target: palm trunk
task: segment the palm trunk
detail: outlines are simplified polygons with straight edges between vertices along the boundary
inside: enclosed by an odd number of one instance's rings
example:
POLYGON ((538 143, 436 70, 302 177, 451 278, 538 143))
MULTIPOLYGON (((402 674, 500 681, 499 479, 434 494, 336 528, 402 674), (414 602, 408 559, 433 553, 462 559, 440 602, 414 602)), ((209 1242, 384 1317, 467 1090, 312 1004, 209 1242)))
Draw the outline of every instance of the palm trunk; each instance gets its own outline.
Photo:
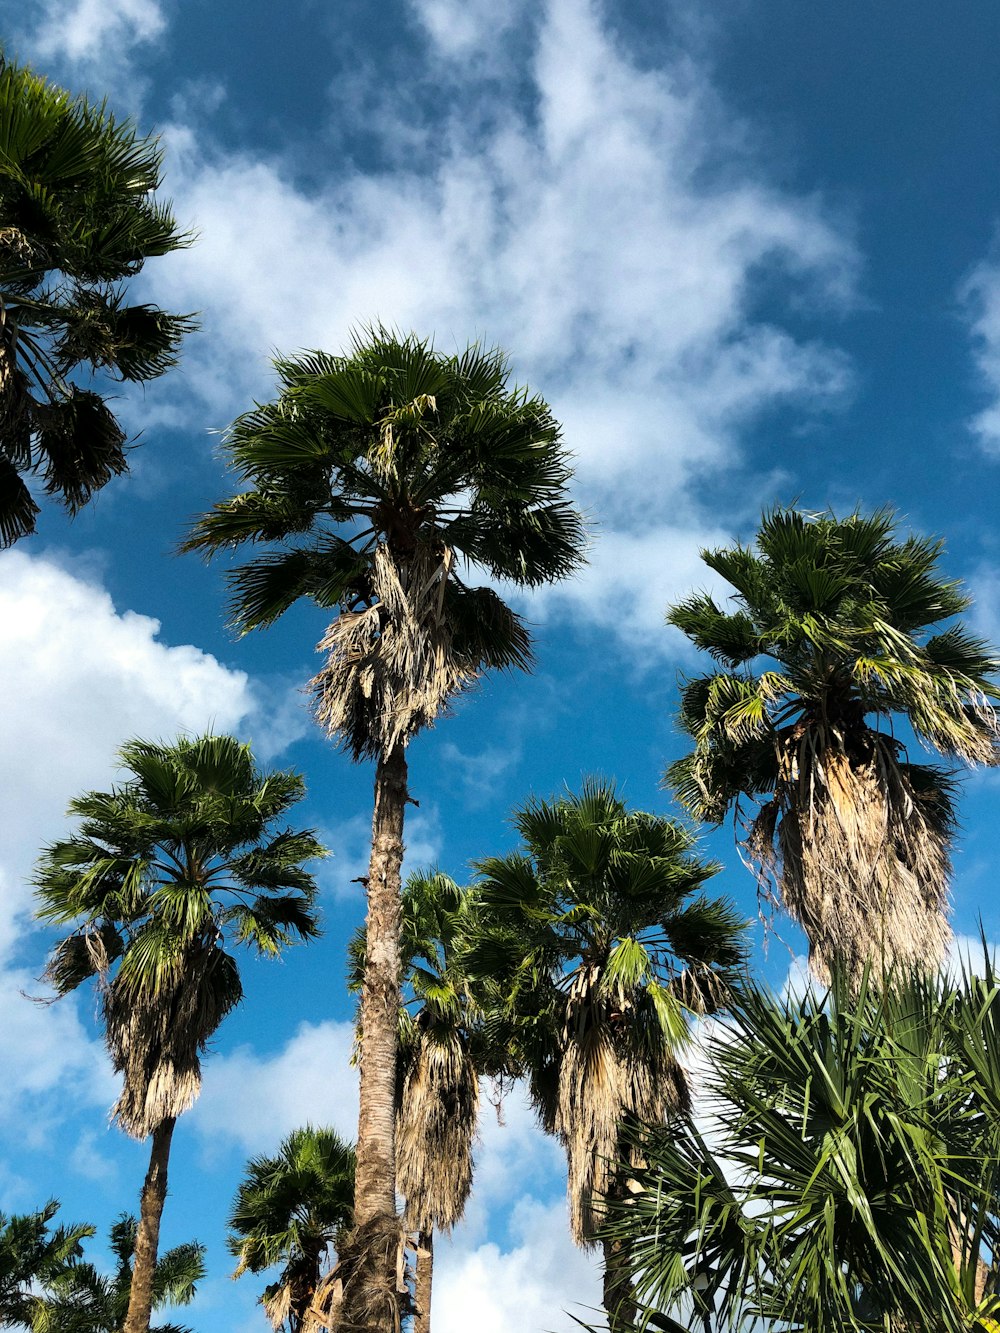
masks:
POLYGON ((151 1320, 154 1277, 157 1260, 160 1223, 167 1191, 168 1160, 175 1118, 169 1116, 153 1131, 149 1165, 140 1198, 140 1219, 136 1237, 128 1310, 123 1327, 123 1333, 148 1333, 151 1320))
POLYGON ((407 797, 407 767, 404 745, 399 744, 380 758, 376 772, 366 931, 366 957, 360 1009, 360 1096, 354 1214, 354 1245, 355 1276, 344 1288, 343 1327, 385 1333, 393 1326, 386 1312, 387 1303, 397 1303, 397 1256, 399 1236, 395 1191, 395 1125, 400 968, 399 945, 404 814, 407 797))
POLYGON ((433 1232, 429 1230, 418 1232, 416 1244, 415 1289, 415 1312, 411 1333, 430 1333, 431 1323, 431 1306, 433 1271, 433 1232))
POLYGON ((625 1248, 621 1241, 604 1240, 603 1247, 605 1264, 603 1279, 603 1301, 610 1333, 629 1333, 636 1327, 637 1307, 633 1297, 630 1276, 625 1248))

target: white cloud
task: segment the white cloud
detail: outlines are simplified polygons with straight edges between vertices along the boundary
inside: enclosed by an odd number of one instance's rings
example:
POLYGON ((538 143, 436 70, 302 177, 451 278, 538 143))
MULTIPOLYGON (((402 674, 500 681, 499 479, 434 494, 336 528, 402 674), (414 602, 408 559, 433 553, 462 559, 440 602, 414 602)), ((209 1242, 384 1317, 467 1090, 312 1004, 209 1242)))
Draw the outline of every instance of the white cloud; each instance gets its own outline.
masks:
POLYGON ((975 631, 992 644, 1000 643, 1000 570, 990 563, 982 562, 968 580, 969 591, 974 600, 968 617, 975 631))
POLYGON ((0 1011, 5 1016, 0 1028, 0 1067, 5 1071, 0 1087, 0 1123, 15 1128, 23 1146, 36 1149, 48 1145, 53 1127, 82 1108, 110 1107, 118 1091, 101 1043, 93 1039, 81 1021, 78 1005, 72 1000, 44 1004, 29 998, 43 991, 32 971, 10 967, 0 970, 0 1011))
POLYGON ((229 669, 193 645, 170 646, 159 641, 159 621, 133 611, 118 612, 105 588, 93 576, 72 573, 53 560, 13 550, 0 555, 0 671, 11 705, 0 711, 0 775, 6 828, 0 839, 0 860, 16 880, 24 876, 42 843, 58 835, 69 799, 84 790, 107 786, 115 774, 114 755, 123 740, 135 735, 171 740, 178 731, 231 730, 252 712, 256 704, 247 674, 229 669))
POLYGON ((977 266, 962 285, 959 295, 970 331, 974 361, 991 402, 968 423, 985 452, 992 456, 1000 456, 1000 261, 990 259, 977 266))
POLYGON ((326 1021, 316 1024, 302 1023, 286 1045, 272 1055, 260 1055, 246 1045, 204 1062, 202 1094, 190 1114, 190 1123, 209 1142, 236 1142, 248 1152, 273 1152, 282 1138, 292 1130, 307 1123, 332 1127, 353 1142, 357 1129, 357 1074, 350 1061, 354 1037, 353 1023, 326 1021))
POLYGON ((564 1205, 544 1204, 526 1196, 513 1205, 508 1226, 510 1241, 506 1244, 487 1242, 465 1250, 459 1245, 436 1248, 433 1320, 440 1333, 465 1333, 471 1312, 475 1312, 477 1333, 505 1333, 513 1327, 529 1333, 578 1333, 580 1320, 599 1325, 601 1294, 599 1271, 595 1258, 576 1248, 570 1239, 564 1205))
POLYGON ((142 81, 136 77, 132 64, 137 51, 158 41, 167 29, 167 18, 160 0, 42 0, 34 9, 28 22, 23 15, 13 31, 17 42, 35 66, 47 72, 55 71, 72 82, 75 92, 81 79, 89 83, 92 98, 99 101, 111 87, 117 102, 132 110, 137 109, 142 93, 142 81))
POLYGON ((413 0, 413 7, 437 52, 446 57, 466 61, 472 56, 488 59, 495 54, 502 39, 524 17, 522 0, 413 0))
POLYGON ((578 1328, 571 1315, 588 1321, 600 1302, 599 1266, 596 1255, 579 1250, 571 1240, 566 1195, 566 1170, 564 1154, 556 1140, 542 1132, 520 1084, 507 1091, 500 1120, 487 1098, 488 1087, 484 1084, 473 1193, 464 1218, 451 1237, 436 1239, 433 1322, 442 1333, 458 1333, 467 1326, 469 1310, 474 1310, 483 1333, 515 1327, 532 1332, 546 1330, 558 1333, 578 1328))
POLYGON ((488 745, 478 752, 466 753, 451 741, 445 742, 440 748, 440 758, 449 769, 449 782, 456 790, 460 783, 468 802, 475 805, 495 797, 500 782, 520 761, 523 751, 523 737, 507 725, 499 724, 493 730, 503 735, 503 744, 488 745))
POLYGON ((408 118, 379 124, 393 168, 352 169, 307 190, 281 161, 223 152, 183 122, 169 130, 169 184, 181 217, 200 231, 199 244, 149 267, 148 283, 166 308, 202 310, 205 338, 164 395, 199 395, 198 418, 220 427, 269 387, 268 350, 343 346, 350 327, 375 319, 434 333, 443 349, 479 336, 512 349, 518 375, 550 398, 576 459, 579 498, 603 525, 587 583, 568 595, 573 610, 662 647, 662 599, 643 570, 621 561, 663 552, 673 561, 680 538, 710 534, 720 520, 701 511, 697 497, 704 477, 740 463, 739 432, 761 412, 790 401, 814 412, 837 404, 850 389, 851 368, 835 348, 798 338, 776 318, 758 313, 762 292, 774 310, 801 304, 842 309, 851 302, 858 255, 816 198, 790 195, 767 183, 754 159, 752 131, 725 115, 702 68, 682 58, 660 69, 640 68, 592 4, 546 0, 515 42, 498 45, 507 78, 484 79, 465 52, 483 47, 485 6, 463 6, 463 22, 449 25, 452 0, 414 0, 434 51, 435 73, 454 101, 444 124, 424 122, 419 63, 410 95, 397 98, 408 118), (530 112, 508 95, 513 79, 531 85, 530 112), (407 130, 407 158, 391 155, 392 135, 407 130), (619 607, 616 579, 627 582, 619 607))

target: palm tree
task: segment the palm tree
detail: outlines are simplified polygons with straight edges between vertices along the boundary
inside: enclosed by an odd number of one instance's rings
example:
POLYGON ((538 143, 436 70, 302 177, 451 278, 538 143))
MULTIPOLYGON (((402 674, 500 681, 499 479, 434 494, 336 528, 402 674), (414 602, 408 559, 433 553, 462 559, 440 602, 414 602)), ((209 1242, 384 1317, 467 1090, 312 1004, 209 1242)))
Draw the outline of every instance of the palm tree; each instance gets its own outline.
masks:
MULTIPOLYGON (((127 1314, 132 1284, 132 1263, 138 1227, 135 1217, 123 1214, 110 1230, 111 1250, 118 1264, 113 1275, 102 1274, 90 1263, 74 1262, 43 1282, 43 1293, 34 1297, 30 1333, 119 1333, 127 1314)), ((152 1309, 157 1310, 164 1306, 190 1304, 196 1293, 196 1284, 205 1276, 204 1247, 196 1243, 186 1243, 171 1249, 156 1260, 152 1286, 152 1309)), ((190 1333, 190 1329, 174 1323, 160 1323, 150 1328, 150 1333, 190 1333)))
POLYGON ((683 688, 679 720, 696 747, 667 772, 680 801, 699 818, 717 825, 731 808, 740 819, 744 797, 757 804, 744 841, 765 894, 771 882, 808 937, 813 970, 824 979, 834 959, 855 977, 867 966, 940 962, 950 933, 945 918, 950 844, 955 825, 953 780, 938 767, 910 760, 905 740, 893 732, 900 718, 924 744, 973 764, 994 762, 998 727, 997 652, 956 623, 933 635, 928 631, 970 605, 959 586, 936 572, 942 544, 911 536, 898 540, 891 511, 838 518, 778 509, 764 515, 753 549, 740 545, 701 553, 707 565, 735 588, 732 607, 720 607, 709 593, 697 593, 670 609, 667 620, 715 658, 721 669, 689 681, 683 688))
POLYGON ((1000 981, 987 960, 986 977, 965 976, 957 990, 949 977, 894 973, 887 988, 834 975, 833 992, 779 1000, 753 988, 739 996, 733 1019, 708 1042, 710 1071, 699 1123, 683 1118, 633 1141, 644 1162, 636 1174, 643 1188, 629 1208, 616 1210, 607 1229, 626 1246, 644 1314, 652 1326, 676 1332, 686 1310, 704 1327, 798 1328, 811 1333, 834 1328, 862 1333, 894 1328, 924 1333, 989 1328, 1000 1306, 996 1257, 1000 1233, 1000 981))
POLYGON ((284 1265, 278 1279, 267 1287, 261 1301, 274 1329, 286 1326, 293 1333, 323 1326, 321 1282, 332 1251, 337 1251, 352 1222, 355 1160, 354 1150, 332 1130, 308 1126, 293 1131, 282 1143, 276 1155, 251 1158, 228 1220, 230 1229, 229 1248, 238 1259, 235 1278, 247 1271, 257 1273, 276 1264, 284 1265))
POLYGON ((124 1333, 148 1333, 159 1228, 166 1191, 169 1150, 176 1118, 194 1102, 200 1088, 200 1055, 226 1015, 243 997, 236 960, 226 948, 245 944, 272 958, 295 937, 307 940, 318 933, 312 905, 317 887, 302 863, 325 853, 311 833, 276 827, 305 789, 297 773, 258 771, 248 746, 230 737, 209 735, 168 745, 134 740, 122 747, 118 760, 133 776, 109 792, 91 792, 72 801, 68 813, 81 819, 75 834, 46 848, 36 873, 39 918, 74 930, 54 948, 45 974, 60 996, 93 978, 99 982, 106 1041, 116 1071, 125 1076, 112 1116, 136 1139, 151 1138, 150 1163, 141 1197, 141 1213, 135 1246, 135 1272, 124 1333))
MULTIPOLYGON (((400 949, 403 977, 397 1086, 397 1188, 405 1200, 403 1228, 413 1236, 416 1256, 413 1333, 429 1333, 433 1277, 433 1232, 449 1232, 463 1214, 472 1186, 474 1144, 478 1129, 480 1076, 500 1071, 504 1055, 491 1048, 465 965, 465 952, 476 928, 478 897, 474 889, 463 888, 441 872, 411 874, 403 889, 400 949)), ((365 961, 365 934, 362 928, 351 941, 351 988, 360 990, 365 961)))
POLYGON ((367 957, 361 1001, 360 1095, 354 1253, 358 1277, 344 1288, 354 1325, 382 1329, 398 1316, 397 1263, 400 1232, 395 1209, 395 1147, 397 1020, 400 986, 399 925, 408 742, 487 668, 526 669, 531 663, 530 637, 523 622, 492 589, 465 582, 470 569, 526 587, 566 576, 582 558, 583 522, 565 498, 570 475, 557 424, 543 400, 511 387, 505 356, 473 346, 459 356, 440 355, 425 341, 378 328, 356 338, 347 356, 311 353, 278 362, 281 397, 238 418, 227 439, 233 466, 249 488, 202 517, 185 545, 211 552, 250 543, 277 543, 279 548, 232 572, 234 622, 241 631, 267 626, 303 596, 336 615, 320 645, 327 663, 313 683, 317 718, 355 757, 376 761, 372 848, 368 880, 367 957))
POLYGON ((58 1226, 50 1232, 49 1224, 57 1213, 60 1204, 51 1199, 44 1207, 33 1213, 8 1216, 0 1212, 0 1327, 30 1326, 37 1287, 51 1281, 82 1257, 82 1240, 94 1234, 94 1227, 87 1225, 58 1226))
MULTIPOLYGON (((576 1242, 587 1247, 598 1243, 607 1199, 624 1195, 630 1165, 623 1166, 623 1128, 633 1122, 654 1124, 687 1105, 687 1085, 676 1055, 687 1038, 687 1012, 716 1007, 743 961, 743 923, 727 901, 707 898, 699 891, 717 868, 693 856, 693 836, 675 822, 627 808, 611 784, 589 780, 581 794, 525 804, 513 817, 524 849, 477 863, 481 937, 470 950, 470 966, 481 976, 502 980, 510 1029, 511 1071, 527 1073, 531 1095, 545 1130, 561 1139, 567 1155, 571 1228, 576 1242)), ((605 1307, 614 1330, 632 1327, 631 1291, 622 1253, 611 1242, 605 1243, 605 1307)))
POLYGON ((0 547, 34 531, 38 508, 23 475, 40 475, 45 492, 57 496, 73 514, 114 476, 127 470, 125 433, 91 380, 96 372, 134 383, 153 379, 173 364, 180 339, 194 325, 189 317, 170 315, 152 305, 126 304, 126 280, 141 270, 145 260, 189 244, 190 237, 178 232, 168 207, 153 197, 160 180, 161 152, 155 140, 140 137, 130 121, 116 121, 105 108, 72 96, 0 55, 0 547), (73 382, 73 371, 82 371, 82 383, 73 382))

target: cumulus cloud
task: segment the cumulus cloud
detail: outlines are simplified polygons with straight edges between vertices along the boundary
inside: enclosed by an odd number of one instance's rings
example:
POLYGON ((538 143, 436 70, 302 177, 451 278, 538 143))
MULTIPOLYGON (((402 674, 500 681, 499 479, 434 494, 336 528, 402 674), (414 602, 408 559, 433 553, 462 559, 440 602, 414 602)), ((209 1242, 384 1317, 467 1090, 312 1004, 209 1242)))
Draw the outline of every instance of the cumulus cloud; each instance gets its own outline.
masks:
POLYGON ((215 1057, 204 1066, 202 1095, 190 1115, 190 1123, 209 1142, 237 1143, 249 1152, 273 1152, 278 1142, 295 1128, 307 1123, 332 1127, 352 1141, 357 1129, 357 1075, 350 1063, 354 1037, 353 1024, 348 1022, 301 1023, 290 1041, 274 1054, 260 1055, 247 1045, 215 1057))
POLYGON ((514 1205, 509 1224, 510 1240, 505 1243, 487 1242, 466 1250, 457 1245, 436 1250, 434 1293, 434 1324, 441 1333, 463 1333, 468 1327, 472 1310, 479 1333, 505 1333, 513 1327, 536 1333, 578 1333, 580 1322, 600 1324, 601 1287, 598 1267, 593 1257, 576 1248, 570 1241, 564 1206, 523 1198, 514 1205))
POLYGON ((1000 261, 991 258, 977 266, 968 277, 960 289, 960 297, 969 328, 974 360, 990 402, 970 421, 970 426, 985 452, 992 456, 1000 456, 1000 261))
POLYGON ((478 336, 514 351, 517 375, 550 398, 575 457, 580 502, 601 521, 589 578, 568 586, 558 608, 662 646, 662 561, 652 577, 632 562, 657 549, 675 555, 674 534, 698 540, 719 526, 697 501, 702 480, 741 463, 739 434, 759 413, 788 402, 815 412, 839 403, 850 390, 852 370, 836 348, 800 337, 761 307, 845 308, 852 300, 858 262, 854 246, 816 198, 793 195, 770 184, 753 154, 752 131, 726 114, 700 66, 680 57, 658 69, 642 68, 593 3, 547 0, 501 51, 506 78, 485 78, 465 53, 483 46, 487 7, 464 5, 462 23, 451 23, 452 0, 413 0, 433 60, 436 87, 449 95, 451 110, 436 119, 421 100, 429 68, 416 59, 412 88, 396 102, 407 112, 378 125, 385 151, 377 168, 353 167, 307 188, 294 178, 290 164, 249 152, 225 152, 182 119, 170 131, 170 188, 183 219, 199 228, 199 245, 163 260, 148 275, 155 297, 169 308, 200 308, 206 330, 201 350, 190 358, 175 410, 206 414, 220 427, 269 387, 268 350, 344 346, 350 327, 372 319, 433 333, 446 350, 478 336), (406 131, 407 155, 392 156, 393 137, 406 131), (522 102, 509 96, 514 82, 531 92, 522 102))
POLYGON ((256 701, 247 674, 229 669, 193 645, 167 645, 159 639, 159 621, 134 611, 119 611, 97 577, 70 571, 55 560, 13 550, 0 555, 0 671, 11 705, 0 711, 0 786, 3 790, 5 823, 0 840, 0 863, 12 877, 14 898, 23 901, 24 891, 19 889, 41 844, 59 835, 69 799, 84 790, 107 786, 115 776, 114 754, 123 741, 134 735, 170 739, 180 731, 231 730, 254 711, 256 701))
POLYGON ((596 1255, 579 1250, 571 1241, 565 1192, 566 1170, 564 1155, 555 1139, 543 1133, 520 1085, 508 1092, 499 1118, 487 1101, 485 1084, 474 1188, 464 1219, 450 1238, 440 1237, 435 1244, 434 1324, 445 1333, 457 1333, 468 1325, 468 1312, 473 1309, 485 1333, 515 1327, 531 1331, 559 1333, 579 1328, 572 1316, 587 1321, 600 1303, 599 1268, 596 1255))

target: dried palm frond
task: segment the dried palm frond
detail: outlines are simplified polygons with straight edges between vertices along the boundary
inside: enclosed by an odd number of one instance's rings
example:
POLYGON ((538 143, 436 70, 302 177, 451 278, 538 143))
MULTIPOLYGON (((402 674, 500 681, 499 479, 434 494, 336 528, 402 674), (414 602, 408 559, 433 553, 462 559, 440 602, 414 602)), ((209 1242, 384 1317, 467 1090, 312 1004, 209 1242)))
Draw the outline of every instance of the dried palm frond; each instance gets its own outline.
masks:
POLYGON ((406 1201, 404 1224, 408 1231, 450 1230, 461 1216, 471 1189, 473 1168, 472 1151, 478 1125, 479 1093, 477 1072, 459 1032, 450 1031, 442 1039, 431 1032, 422 1032, 417 1051, 405 1076, 397 1123, 397 1186, 406 1201))
POLYGON ((261 1302, 265 1313, 272 1327, 276 1332, 281 1329, 288 1319, 291 1311, 292 1301, 291 1283, 284 1282, 268 1287, 261 1302))
POLYGON ((596 995, 600 969, 582 969, 574 981, 567 1008, 567 1031, 574 1035, 565 1044, 559 1072, 558 1098, 553 1127, 567 1150, 571 1232, 578 1245, 593 1245, 604 1214, 604 1203, 614 1184, 619 1162, 623 1119, 630 1117, 643 1124, 660 1124, 667 1113, 687 1105, 688 1096, 684 1075, 668 1045, 660 1041, 644 1047, 625 1022, 618 1021, 607 1002, 596 995))
POLYGON ((130 1136, 143 1140, 168 1118, 176 1118, 193 1104, 201 1088, 200 1050, 241 995, 234 962, 215 945, 202 945, 182 953, 158 990, 149 992, 125 986, 119 978, 105 990, 103 1000, 107 1042, 115 1071, 124 1074, 122 1091, 110 1115, 130 1136))
POLYGON ((451 627, 445 613, 444 597, 454 558, 450 550, 439 552, 419 547, 406 565, 398 564, 384 543, 377 547, 372 562, 371 605, 363 610, 342 612, 332 623, 317 650, 328 654, 325 666, 311 682, 316 717, 330 734, 342 737, 355 756, 375 758, 410 739, 419 729, 432 724, 453 696, 471 685, 479 675, 478 664, 458 657, 453 651, 451 627))
POLYGON ((933 966, 943 959, 951 933, 946 921, 950 820, 935 791, 917 790, 907 766, 897 760, 895 741, 869 730, 862 753, 850 756, 836 744, 818 750, 813 734, 785 743, 780 759, 783 781, 752 823, 745 845, 764 882, 774 881, 790 914, 799 922, 810 940, 810 966, 826 982, 835 959, 856 979, 867 965, 878 977, 890 966, 933 966))

